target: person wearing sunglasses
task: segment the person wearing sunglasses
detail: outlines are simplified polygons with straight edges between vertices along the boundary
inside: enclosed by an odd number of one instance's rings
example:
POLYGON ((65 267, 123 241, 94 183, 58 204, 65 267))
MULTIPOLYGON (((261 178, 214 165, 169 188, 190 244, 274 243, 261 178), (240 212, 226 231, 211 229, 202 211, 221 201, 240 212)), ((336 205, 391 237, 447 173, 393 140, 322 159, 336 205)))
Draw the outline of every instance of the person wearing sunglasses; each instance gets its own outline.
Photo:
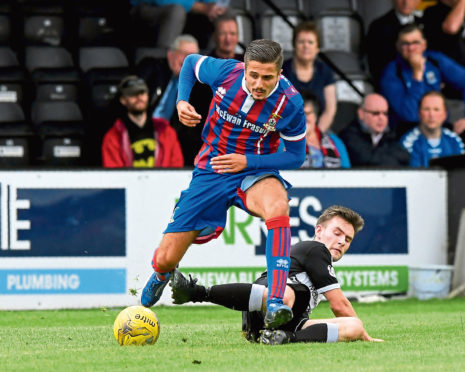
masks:
POLYGON ((389 128, 388 111, 389 107, 386 99, 380 94, 373 93, 364 97, 363 101, 357 111, 357 119, 352 122, 338 134, 345 144, 347 149, 352 166, 382 166, 386 167, 393 166, 407 166, 409 162, 409 154, 398 142, 393 131, 389 128))
POLYGON ((460 92, 463 100, 465 92, 465 67, 440 52, 427 49, 427 44, 421 28, 414 24, 408 24, 400 30, 397 42, 398 56, 389 63, 383 73, 380 86, 382 94, 387 98, 393 113, 390 124, 395 128, 399 137, 415 126, 419 122, 418 110, 421 97, 429 91, 441 91, 446 87, 451 87, 460 92))
POLYGON ((119 85, 120 104, 126 108, 126 112, 119 118, 115 122, 111 129, 105 134, 102 144, 102 156, 103 166, 108 168, 125 167, 141 167, 145 168, 162 167, 182 167, 184 163, 183 157, 176 133, 167 120, 160 118, 152 118, 147 114, 148 100, 148 87, 144 80, 135 75, 129 75, 122 79, 119 85))

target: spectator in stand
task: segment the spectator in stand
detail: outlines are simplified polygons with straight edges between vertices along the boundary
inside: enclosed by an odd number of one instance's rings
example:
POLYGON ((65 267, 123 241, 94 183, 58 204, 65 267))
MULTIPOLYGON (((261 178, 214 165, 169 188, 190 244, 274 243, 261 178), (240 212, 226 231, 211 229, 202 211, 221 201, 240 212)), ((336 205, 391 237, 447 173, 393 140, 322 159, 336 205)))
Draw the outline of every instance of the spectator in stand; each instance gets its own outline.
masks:
POLYGON ((430 159, 435 158, 463 154, 465 153, 463 142, 458 135, 448 129, 444 128, 443 125, 447 117, 447 111, 444 97, 440 92, 432 91, 425 94, 422 98, 420 103, 419 112, 420 121, 418 126, 403 136, 400 143, 410 152, 410 166, 415 167, 428 167, 430 159))
POLYGON ((420 23, 421 19, 413 14, 421 0, 392 0, 393 9, 382 16, 376 19, 369 25, 366 40, 366 45, 365 49, 367 54, 368 64, 370 73, 376 88, 378 87, 382 72, 386 65, 396 57, 396 43, 399 32, 403 25, 410 23, 420 23))
POLYGON ((460 64, 465 66, 465 44, 462 35, 464 28, 463 26, 465 17, 465 0, 439 0, 437 4, 426 8, 423 15, 424 31, 430 49, 440 51, 460 64))
POLYGON ((176 38, 171 47, 167 52, 166 62, 162 68, 170 78, 157 105, 153 114, 153 118, 163 118, 170 121, 175 110, 179 79, 179 74, 186 55, 195 54, 199 52, 197 41, 192 35, 181 35, 176 38))
MULTIPOLYGON (((214 46, 209 55, 216 58, 243 60, 243 54, 236 53, 236 48, 239 42, 238 35, 238 26, 235 17, 229 13, 225 13, 215 20, 215 28, 213 36, 214 46)), ((185 161, 185 166, 193 166, 195 158, 203 143, 201 137, 203 126, 191 127, 180 125, 177 130, 185 161)), ((191 93, 190 101, 204 120, 208 117, 208 111, 213 94, 210 87, 197 81, 194 86, 191 93)))
POLYGON ((317 97, 311 93, 303 92, 302 96, 304 100, 304 111, 306 118, 306 158, 301 168, 351 168, 350 160, 345 146, 341 139, 334 134, 330 133, 322 133, 318 128, 317 124, 319 113, 319 107, 317 97))
POLYGON ((333 72, 324 62, 317 58, 319 50, 319 34, 314 23, 309 21, 305 21, 296 26, 293 32, 293 43, 294 53, 293 57, 284 62, 282 74, 287 77, 299 92, 308 91, 314 93, 318 98, 321 110, 321 114, 318 123, 319 129, 323 132, 327 132, 331 127, 336 111, 337 100, 335 84, 333 72))
POLYGON ((401 29, 398 37, 397 46, 399 53, 394 60, 390 62, 384 71, 381 80, 381 92, 387 99, 392 109, 392 120, 391 124, 396 128, 397 134, 401 135, 415 126, 419 122, 418 109, 421 98, 428 91, 440 91, 444 83, 461 92, 463 100, 465 92, 465 68, 440 52, 427 50, 427 44, 420 27, 415 24, 408 24, 401 29))
POLYGON ((196 15, 202 15, 202 23, 194 22, 197 23, 194 31, 199 31, 195 35, 201 35, 207 39, 210 37, 212 29, 211 21, 226 11, 225 7, 216 5, 217 0, 201 0, 197 1, 191 0, 129 0, 132 6, 131 15, 135 28, 141 31, 139 36, 143 38, 147 36, 157 35, 153 46, 169 49, 176 38, 184 32, 189 33, 185 29, 187 23, 191 23, 190 18, 196 19, 196 15), (140 27, 145 25, 145 29, 140 27))
POLYGON ((375 93, 365 96, 357 112, 358 118, 349 124, 339 135, 345 144, 347 148, 352 166, 382 166, 386 167, 395 166, 407 166, 409 163, 409 155, 407 151, 402 148, 388 124, 388 103, 384 97, 378 94, 375 93))
POLYGON ((177 92, 178 80, 180 70, 186 56, 190 54, 194 54, 199 52, 198 42, 192 35, 184 34, 177 37, 166 54, 166 58, 159 59, 151 57, 145 57, 138 65, 136 69, 137 75, 143 78, 149 87, 149 95, 150 99, 149 106, 149 112, 152 112, 156 107, 157 111, 153 114, 157 117, 162 117, 169 121, 173 117, 177 92))
POLYGON ((134 75, 123 77, 119 85, 120 102, 127 109, 127 113, 122 117, 117 119, 111 129, 105 134, 102 145, 102 152, 103 166, 108 168, 121 167, 183 167, 183 157, 176 133, 165 119, 153 119, 147 114, 148 100, 148 88, 144 80, 134 75))

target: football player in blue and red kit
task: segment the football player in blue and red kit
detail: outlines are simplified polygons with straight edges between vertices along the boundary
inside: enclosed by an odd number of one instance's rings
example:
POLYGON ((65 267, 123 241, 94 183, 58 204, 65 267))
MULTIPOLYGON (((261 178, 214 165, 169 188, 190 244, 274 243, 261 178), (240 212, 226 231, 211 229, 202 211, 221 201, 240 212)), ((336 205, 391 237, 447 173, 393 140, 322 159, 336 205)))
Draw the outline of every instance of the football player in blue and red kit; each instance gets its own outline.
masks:
POLYGON ((288 197, 287 190, 291 185, 279 175, 279 169, 298 169, 305 159, 305 144, 306 122, 302 97, 287 79, 281 75, 283 57, 281 45, 273 41, 261 39, 250 43, 245 52, 244 61, 218 59, 194 54, 187 56, 181 69, 177 104, 178 117, 185 126, 196 126, 203 120, 188 101, 191 90, 196 81, 210 85, 213 95, 202 134, 203 145, 196 157, 192 180, 188 188, 182 192, 159 247, 155 251, 152 262, 154 272, 143 289, 141 303, 148 308, 158 301, 172 273, 192 243, 204 243, 219 236, 224 228, 229 207, 238 206, 252 215, 264 218, 267 228, 266 255, 269 289, 265 322, 266 328, 275 328, 293 318, 292 310, 282 302, 290 265, 290 233, 288 197), (280 141, 284 141, 285 151, 278 152, 280 141))

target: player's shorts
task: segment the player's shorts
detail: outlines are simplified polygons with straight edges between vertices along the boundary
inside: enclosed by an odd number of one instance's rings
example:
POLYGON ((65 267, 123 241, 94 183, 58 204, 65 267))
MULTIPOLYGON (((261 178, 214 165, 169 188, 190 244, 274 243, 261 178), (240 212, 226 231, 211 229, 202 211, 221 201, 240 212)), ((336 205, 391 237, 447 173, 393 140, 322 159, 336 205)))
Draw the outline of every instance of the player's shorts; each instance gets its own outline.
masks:
MULTIPOLYGON (((292 319, 278 328, 282 330, 294 332, 300 330, 308 319, 309 319, 307 310, 309 305, 310 297, 310 292, 308 287, 304 284, 288 281, 287 285, 293 289, 295 293, 295 301, 292 310, 294 315, 292 319)), ((264 329, 264 313, 261 311, 242 311, 242 331, 247 340, 256 343, 260 335, 260 331, 264 329)), ((257 279, 253 284, 259 284, 267 287, 267 280, 266 275, 257 279)))
POLYGON ((272 176, 277 178, 287 190, 292 186, 281 177, 277 170, 254 170, 231 174, 221 174, 195 168, 192 179, 188 188, 182 192, 179 200, 175 206, 172 216, 164 233, 191 231, 201 231, 194 243, 201 244, 218 237, 224 229, 228 210, 232 206, 236 206, 251 214, 248 210, 245 201, 245 192, 261 179, 272 176))

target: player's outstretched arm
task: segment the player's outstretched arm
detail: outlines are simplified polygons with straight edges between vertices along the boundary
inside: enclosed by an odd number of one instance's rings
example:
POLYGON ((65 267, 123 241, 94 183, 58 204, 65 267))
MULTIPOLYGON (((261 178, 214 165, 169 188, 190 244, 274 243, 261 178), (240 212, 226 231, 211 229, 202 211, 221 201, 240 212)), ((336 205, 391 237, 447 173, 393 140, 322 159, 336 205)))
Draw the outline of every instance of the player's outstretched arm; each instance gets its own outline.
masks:
MULTIPOLYGON (((358 317, 350 301, 346 298, 341 289, 335 289, 324 293, 324 295, 330 303, 330 307, 333 313, 337 317, 358 317)), ((370 337, 364 328, 362 335, 359 339, 366 341, 377 342, 381 342, 384 340, 370 337)))

